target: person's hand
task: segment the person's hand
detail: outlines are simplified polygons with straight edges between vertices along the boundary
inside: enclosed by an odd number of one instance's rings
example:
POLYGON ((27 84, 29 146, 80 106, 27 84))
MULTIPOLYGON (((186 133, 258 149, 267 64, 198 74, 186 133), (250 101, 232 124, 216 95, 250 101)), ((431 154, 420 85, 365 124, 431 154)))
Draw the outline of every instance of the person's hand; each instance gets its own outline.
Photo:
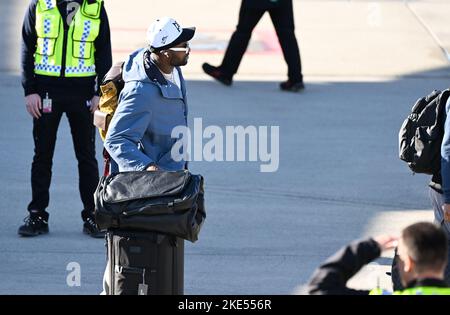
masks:
POLYGON ((381 251, 383 251, 395 248, 398 244, 398 237, 390 235, 380 235, 382 236, 375 237, 374 240, 379 244, 381 251))
POLYGON ((41 116, 42 102, 41 97, 37 94, 30 94, 25 97, 25 100, 26 108, 29 114, 34 118, 39 119, 41 116))
POLYGON ((450 222, 450 204, 444 204, 442 207, 444 214, 444 220, 448 222, 450 222))
POLYGON ((90 109, 91 113, 93 113, 98 109, 100 97, 96 95, 90 100, 91 107, 90 105, 90 109))
POLYGON ((150 171, 157 171, 158 169, 159 168, 155 165, 151 165, 145 170, 150 171))

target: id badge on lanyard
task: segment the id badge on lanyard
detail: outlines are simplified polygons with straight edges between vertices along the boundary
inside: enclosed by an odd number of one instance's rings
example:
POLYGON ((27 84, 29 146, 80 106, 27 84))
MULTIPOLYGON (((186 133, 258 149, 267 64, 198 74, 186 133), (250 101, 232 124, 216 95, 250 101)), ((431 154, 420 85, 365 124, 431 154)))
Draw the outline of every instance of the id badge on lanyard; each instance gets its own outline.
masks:
POLYGON ((51 113, 52 111, 52 98, 51 100, 48 96, 48 93, 46 93, 46 96, 44 100, 43 101, 43 113, 51 113))

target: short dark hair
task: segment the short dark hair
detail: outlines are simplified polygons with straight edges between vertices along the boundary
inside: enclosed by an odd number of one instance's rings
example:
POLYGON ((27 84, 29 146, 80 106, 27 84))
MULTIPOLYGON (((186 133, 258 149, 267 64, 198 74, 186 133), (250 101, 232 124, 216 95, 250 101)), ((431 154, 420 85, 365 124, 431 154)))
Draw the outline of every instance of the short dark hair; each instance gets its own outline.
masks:
POLYGON ((417 271, 421 272, 430 269, 434 271, 440 270, 447 265, 448 245, 448 239, 443 229, 429 222, 420 222, 409 226, 402 231, 402 238, 409 255, 415 262, 417 271))

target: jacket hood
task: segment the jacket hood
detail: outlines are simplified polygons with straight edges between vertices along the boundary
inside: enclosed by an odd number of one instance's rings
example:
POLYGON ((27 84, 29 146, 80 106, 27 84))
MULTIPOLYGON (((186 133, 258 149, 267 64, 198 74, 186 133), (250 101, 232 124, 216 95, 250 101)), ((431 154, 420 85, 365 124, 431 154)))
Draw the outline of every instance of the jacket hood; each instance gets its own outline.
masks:
POLYGON ((175 67, 180 77, 181 85, 181 89, 174 84, 170 84, 164 77, 158 68, 150 58, 150 53, 147 48, 142 48, 132 53, 124 63, 122 76, 125 83, 134 82, 157 85, 160 90, 163 97, 167 98, 176 99, 178 98, 185 99, 186 96, 184 79, 179 67, 175 67))
MULTIPOLYGON (((123 78, 125 83, 127 82, 138 81, 144 83, 159 83, 160 86, 167 86, 168 84, 167 80, 163 76, 158 68, 150 58, 150 53, 147 48, 141 48, 131 54, 128 58, 124 65, 123 72, 123 78)), ((181 72, 179 67, 176 68, 181 78, 181 72)))
POLYGON ((146 73, 144 63, 144 54, 147 48, 141 48, 131 54, 125 62, 123 70, 123 78, 124 82, 139 81, 145 83, 152 83, 146 73))

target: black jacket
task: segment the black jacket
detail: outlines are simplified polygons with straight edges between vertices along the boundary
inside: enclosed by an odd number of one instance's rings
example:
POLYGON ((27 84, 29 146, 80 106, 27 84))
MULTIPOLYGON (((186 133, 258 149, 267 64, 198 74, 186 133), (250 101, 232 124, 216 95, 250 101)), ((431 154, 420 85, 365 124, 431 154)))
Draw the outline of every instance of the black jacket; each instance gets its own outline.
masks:
MULTIPOLYGON (((51 99, 64 99, 68 97, 72 99, 87 100, 99 92, 99 85, 101 80, 111 67, 112 63, 112 57, 109 22, 106 11, 103 4, 101 11, 100 16, 101 21, 99 34, 94 43, 96 49, 95 56, 95 62, 98 81, 95 76, 78 78, 54 77, 34 74, 34 54, 36 50, 37 36, 35 27, 36 13, 36 6, 39 0, 32 0, 25 14, 22 30, 22 84, 25 96, 36 93, 42 94, 48 92, 51 99)), ((68 2, 58 0, 57 5, 64 22, 63 24, 66 33, 70 26, 65 22, 68 15, 72 13, 68 7, 68 2)), ((76 2, 81 5, 84 0, 73 0, 69 2, 76 2)))
POLYGON ((366 290, 357 290, 346 287, 347 281, 351 278, 364 266, 380 256, 381 250, 377 242, 372 239, 362 241, 354 242, 340 250, 330 258, 314 272, 307 289, 309 294, 320 295, 368 295, 370 291, 366 290))

